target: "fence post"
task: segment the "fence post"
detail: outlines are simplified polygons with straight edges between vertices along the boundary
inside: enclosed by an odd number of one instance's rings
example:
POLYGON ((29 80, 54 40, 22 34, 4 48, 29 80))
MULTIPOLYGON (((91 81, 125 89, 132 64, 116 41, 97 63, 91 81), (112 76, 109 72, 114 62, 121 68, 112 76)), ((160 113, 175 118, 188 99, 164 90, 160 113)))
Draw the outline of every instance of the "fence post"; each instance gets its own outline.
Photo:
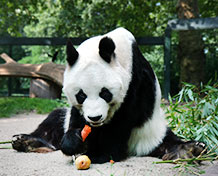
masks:
POLYGON ((165 32, 164 41, 164 98, 168 100, 168 98, 170 91, 170 69, 171 53, 171 30, 170 28, 166 28, 165 32))
MULTIPOLYGON (((10 77, 8 77, 8 96, 11 96, 12 94, 12 78, 10 77)), ((13 48, 12 47, 14 46, 10 45, 9 46, 9 55, 12 59, 13 58, 12 54, 13 52, 13 48)))

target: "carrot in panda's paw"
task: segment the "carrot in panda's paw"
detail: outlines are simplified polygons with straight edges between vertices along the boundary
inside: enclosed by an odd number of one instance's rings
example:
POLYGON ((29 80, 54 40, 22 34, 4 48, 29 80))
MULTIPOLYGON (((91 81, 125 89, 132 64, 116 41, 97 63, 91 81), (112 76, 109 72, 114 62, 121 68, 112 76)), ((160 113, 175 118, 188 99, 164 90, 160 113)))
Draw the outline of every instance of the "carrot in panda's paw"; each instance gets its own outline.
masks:
POLYGON ((90 133, 91 131, 91 127, 87 125, 86 124, 81 132, 81 134, 83 142, 84 142, 87 137, 90 133))

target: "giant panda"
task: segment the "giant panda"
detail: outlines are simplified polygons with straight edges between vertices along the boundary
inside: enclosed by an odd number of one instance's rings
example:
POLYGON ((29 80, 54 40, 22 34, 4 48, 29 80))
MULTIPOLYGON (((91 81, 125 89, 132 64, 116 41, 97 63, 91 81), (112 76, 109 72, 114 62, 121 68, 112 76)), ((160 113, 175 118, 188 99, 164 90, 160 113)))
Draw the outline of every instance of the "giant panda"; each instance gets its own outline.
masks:
POLYGON ((161 90, 156 76, 149 63, 143 56, 138 47, 134 36, 127 30, 123 28, 118 28, 108 33, 85 40, 76 50, 69 40, 66 47, 67 63, 64 75, 63 90, 70 104, 70 108, 57 109, 50 113, 46 119, 41 123, 35 131, 30 134, 24 134, 14 135, 12 145, 17 151, 30 152, 48 152, 60 149, 64 154, 70 156, 81 153, 88 155, 93 163, 104 163, 110 160, 119 161, 123 160, 130 156, 152 156, 164 159, 174 159, 179 157, 183 158, 197 156, 203 151, 204 147, 202 144, 194 141, 185 142, 175 135, 167 125, 163 111, 160 106, 161 100, 161 90), (85 124, 91 125, 92 130, 87 139, 83 142, 81 138, 81 131, 85 124))

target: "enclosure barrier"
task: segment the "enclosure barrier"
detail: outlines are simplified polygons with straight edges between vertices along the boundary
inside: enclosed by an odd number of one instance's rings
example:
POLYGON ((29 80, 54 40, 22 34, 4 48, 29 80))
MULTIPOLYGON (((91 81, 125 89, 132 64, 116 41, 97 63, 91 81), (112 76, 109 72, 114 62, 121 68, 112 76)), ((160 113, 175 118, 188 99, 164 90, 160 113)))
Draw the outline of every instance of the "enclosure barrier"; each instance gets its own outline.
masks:
MULTIPOLYGON (((167 99, 170 92, 170 72, 171 50, 171 35, 172 31, 192 30, 213 29, 218 28, 218 17, 214 17, 216 18, 208 18, 186 19, 178 19, 170 20, 167 25, 164 36, 158 37, 138 37, 136 38, 138 45, 162 45, 164 48, 164 92, 163 97, 167 99)), ((52 38, 29 38, 23 37, 19 38, 5 37, 0 37, 0 45, 8 45, 9 47, 9 56, 13 58, 13 46, 16 45, 48 45, 52 46, 59 45, 65 45, 67 41, 69 38, 58 38, 60 37, 52 38)), ((70 38, 71 40, 74 45, 78 45, 88 38, 70 38)), ((9 96, 10 94, 10 85, 9 87, 9 96)))
POLYGON ((164 98, 168 99, 168 96, 170 92, 170 71, 171 51, 171 35, 172 31, 181 31, 194 30, 213 29, 218 28, 218 17, 214 17, 216 18, 205 18, 185 19, 175 19, 168 21, 167 27, 165 31, 164 46, 164 98))
MULTIPOLYGON (((68 40, 70 39, 72 41, 73 45, 79 45, 85 40, 89 38, 58 38, 60 37, 54 38, 30 38, 22 37, 18 38, 6 37, 1 37, 0 40, 0 45, 8 45, 9 47, 9 51, 8 55, 13 58, 13 46, 18 45, 50 45, 48 46, 66 45, 67 41, 68 40)), ((136 38, 138 45, 163 45, 165 44, 164 39, 164 37, 138 37, 136 38)), ((9 97, 11 93, 10 88, 10 82, 8 87, 9 97)))

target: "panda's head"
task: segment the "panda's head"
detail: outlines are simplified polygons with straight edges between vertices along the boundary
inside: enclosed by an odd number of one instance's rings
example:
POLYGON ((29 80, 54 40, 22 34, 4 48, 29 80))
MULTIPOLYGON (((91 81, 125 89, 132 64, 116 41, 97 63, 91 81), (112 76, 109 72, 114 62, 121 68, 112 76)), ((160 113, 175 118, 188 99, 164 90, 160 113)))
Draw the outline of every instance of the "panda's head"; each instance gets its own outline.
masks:
POLYGON ((118 58, 117 57, 119 50, 116 50, 116 46, 114 41, 110 37, 106 36, 98 36, 87 40, 80 45, 76 50, 70 41, 67 44, 67 60, 68 64, 64 74, 64 84, 63 90, 67 97, 70 104, 78 109, 88 123, 92 126, 97 127, 109 123, 114 113, 120 106, 123 101, 125 96, 128 89, 129 84, 131 75, 128 70, 125 69, 125 66, 122 66, 118 58))

